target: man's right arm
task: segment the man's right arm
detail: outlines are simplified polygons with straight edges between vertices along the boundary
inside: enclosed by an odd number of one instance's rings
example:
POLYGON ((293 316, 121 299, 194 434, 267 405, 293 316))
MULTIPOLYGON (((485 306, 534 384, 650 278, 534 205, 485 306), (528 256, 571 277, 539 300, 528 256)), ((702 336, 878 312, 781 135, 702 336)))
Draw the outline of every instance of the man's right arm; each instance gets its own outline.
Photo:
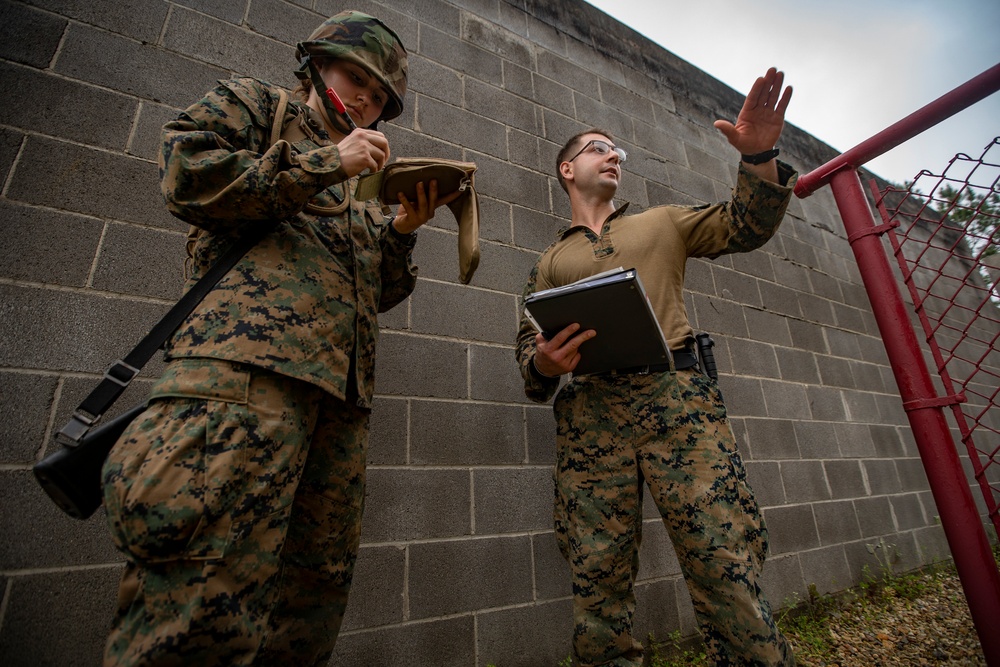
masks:
POLYGON ((521 300, 521 313, 515 349, 515 353, 524 382, 526 396, 533 401, 542 403, 550 400, 558 388, 560 378, 543 376, 536 368, 534 359, 537 352, 536 339, 538 332, 524 314, 524 301, 527 296, 537 291, 537 283, 539 266, 537 262, 524 288, 521 300))

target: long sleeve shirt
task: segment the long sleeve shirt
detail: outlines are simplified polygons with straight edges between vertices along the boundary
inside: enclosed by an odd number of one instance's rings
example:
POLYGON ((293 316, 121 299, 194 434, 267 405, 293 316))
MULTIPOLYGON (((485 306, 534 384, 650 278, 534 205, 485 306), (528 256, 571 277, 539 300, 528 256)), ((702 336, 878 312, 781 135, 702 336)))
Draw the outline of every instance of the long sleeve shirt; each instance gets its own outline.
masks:
POLYGON ((190 287, 245 230, 262 224, 274 228, 226 275, 174 334, 167 347, 167 359, 206 357, 250 364, 317 385, 334 396, 370 407, 374 383, 374 359, 378 333, 377 312, 384 312, 405 299, 414 289, 417 271, 411 260, 416 235, 399 235, 386 220, 377 201, 355 201, 351 196, 357 179, 346 178, 336 144, 331 141, 313 111, 297 101, 290 101, 283 122, 286 129, 280 140, 270 144, 271 127, 279 100, 277 89, 261 81, 245 78, 226 81, 164 127, 160 166, 162 190, 171 213, 195 227, 189 249, 191 265, 190 287))
POLYGON ((522 296, 522 313, 515 351, 525 383, 525 392, 530 399, 540 402, 548 401, 558 388, 558 379, 540 375, 534 365, 536 331, 523 313, 523 299, 534 292, 571 283, 617 267, 635 268, 642 280, 655 315, 671 348, 675 350, 684 347, 694 334, 687 317, 683 296, 686 262, 689 257, 715 258, 728 253, 748 252, 760 247, 774 235, 788 205, 797 176, 787 164, 779 162, 779 183, 773 183, 759 178, 741 166, 732 198, 728 202, 698 206, 658 206, 634 215, 625 215, 629 204, 623 204, 604 222, 600 236, 585 226, 573 226, 561 232, 558 238, 540 256, 530 275, 522 296))

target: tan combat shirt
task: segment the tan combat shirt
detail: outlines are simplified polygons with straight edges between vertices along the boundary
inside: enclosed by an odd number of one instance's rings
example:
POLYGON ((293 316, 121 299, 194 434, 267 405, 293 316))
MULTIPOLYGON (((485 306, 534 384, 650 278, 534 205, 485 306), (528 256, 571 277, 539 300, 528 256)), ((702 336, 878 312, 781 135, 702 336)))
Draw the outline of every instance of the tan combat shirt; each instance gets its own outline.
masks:
POLYGON ((534 371, 535 337, 537 332, 523 314, 523 298, 537 291, 568 284, 617 267, 636 268, 670 348, 682 349, 695 335, 687 317, 683 296, 686 262, 689 257, 715 258, 724 254, 750 251, 761 246, 774 235, 788 205, 797 176, 789 165, 779 162, 779 185, 759 178, 741 166, 732 199, 728 202, 701 206, 658 206, 634 215, 624 215, 629 205, 624 203, 605 222, 599 236, 585 226, 574 226, 561 232, 559 237, 539 258, 530 276, 522 297, 522 311, 516 350, 528 397, 541 403, 551 398, 558 385, 558 378, 545 378, 534 371))

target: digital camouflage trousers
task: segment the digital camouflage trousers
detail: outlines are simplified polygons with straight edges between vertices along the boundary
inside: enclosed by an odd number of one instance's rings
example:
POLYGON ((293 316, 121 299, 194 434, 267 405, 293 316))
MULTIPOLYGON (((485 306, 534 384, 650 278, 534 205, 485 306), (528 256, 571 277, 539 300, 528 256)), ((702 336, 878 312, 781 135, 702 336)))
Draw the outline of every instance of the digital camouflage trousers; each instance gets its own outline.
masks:
POLYGON ((555 530, 559 547, 571 568, 574 603, 574 664, 585 665, 639 666, 643 648, 633 635, 634 589, 642 522, 643 481, 648 486, 674 546, 707 649, 710 664, 722 666, 794 665, 791 649, 777 627, 758 583, 767 548, 767 533, 757 504, 748 485, 718 386, 694 368, 670 374, 581 376, 564 385, 553 404, 557 425, 557 460, 555 472, 555 530))
POLYGON ((360 537, 369 412, 333 398, 313 386, 250 366, 206 359, 172 361, 153 389, 147 410, 130 425, 109 456, 104 469, 105 504, 113 540, 127 560, 119 591, 119 603, 105 651, 105 666, 148 666, 321 665, 331 656, 345 609, 360 537))

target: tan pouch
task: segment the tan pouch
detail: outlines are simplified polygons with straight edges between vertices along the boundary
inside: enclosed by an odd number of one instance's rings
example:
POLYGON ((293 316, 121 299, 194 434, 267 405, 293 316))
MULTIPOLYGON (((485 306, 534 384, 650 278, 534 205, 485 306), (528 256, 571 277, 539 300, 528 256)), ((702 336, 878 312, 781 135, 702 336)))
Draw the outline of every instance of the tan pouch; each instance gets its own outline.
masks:
POLYGON ((359 181, 354 193, 355 199, 362 200, 378 199, 384 206, 399 204, 398 193, 402 192, 412 204, 416 202, 416 186, 420 181, 429 184, 431 180, 437 180, 439 196, 445 196, 457 190, 464 193, 448 205, 458 222, 459 279, 464 284, 469 284, 479 263, 479 215, 478 198, 474 184, 475 163, 433 158, 400 158, 380 171, 363 177, 359 181))

